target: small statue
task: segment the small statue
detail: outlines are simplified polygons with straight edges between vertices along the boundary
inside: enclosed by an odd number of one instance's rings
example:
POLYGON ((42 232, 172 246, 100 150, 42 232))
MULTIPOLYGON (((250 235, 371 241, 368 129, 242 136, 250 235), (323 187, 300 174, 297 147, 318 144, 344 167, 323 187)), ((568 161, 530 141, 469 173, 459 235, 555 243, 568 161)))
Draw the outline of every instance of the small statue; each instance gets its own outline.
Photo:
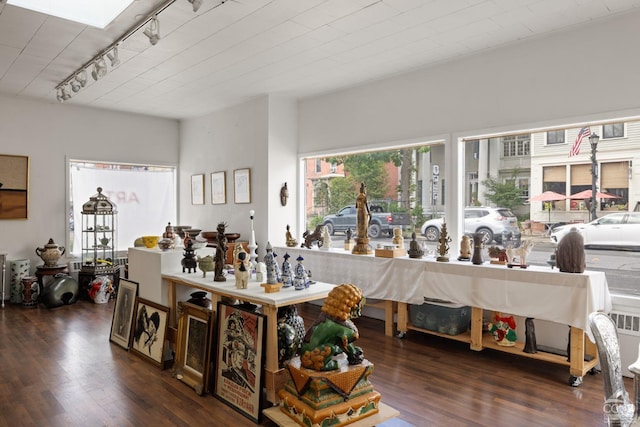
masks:
POLYGON ((203 273, 203 278, 206 278, 206 273, 209 271, 214 271, 214 259, 212 255, 208 255, 204 257, 197 256, 197 263, 198 267, 203 273))
POLYGON ((525 344, 522 352, 533 354, 537 353, 537 347, 535 331, 534 319, 528 317, 525 321, 525 344))
POLYGON ((366 187, 364 182, 361 182, 360 191, 356 199, 356 243, 352 251, 353 254, 362 255, 371 254, 373 251, 369 243, 368 232, 369 224, 372 216, 366 194, 366 187))
POLYGON ((234 269, 235 285, 237 289, 247 289, 249 280, 250 272, 250 263, 249 256, 242 244, 237 244, 234 248, 234 269))
POLYGON ((305 247, 311 249, 314 243, 318 244, 318 248, 323 246, 322 225, 317 225, 313 232, 305 231, 303 234, 304 241, 301 245, 301 247, 305 247))
POLYGON ((556 252, 556 265, 561 272, 576 273, 580 273, 584 272, 586 265, 584 247, 584 240, 582 236, 574 226, 568 234, 564 236, 558 245, 556 252))
POLYGON ((526 258, 530 253, 535 244, 534 240, 523 240, 521 246, 517 248, 510 248, 506 249, 508 267, 511 268, 515 266, 522 268, 527 268, 526 258), (515 260, 518 260, 518 263, 516 264, 515 260))
POLYGON ((471 238, 467 235, 463 235, 461 239, 460 246, 460 254, 458 258, 459 261, 469 261, 471 258, 471 252, 472 242, 471 238))
POLYGON ((186 242, 184 253, 184 256, 181 262, 183 269, 182 270, 184 274, 186 269, 186 272, 191 273, 193 269, 195 273, 197 269, 197 261, 195 257, 195 251, 193 248, 193 242, 190 237, 186 242))
POLYGON ((266 283, 270 284, 274 284, 279 283, 277 279, 276 269, 277 265, 275 258, 273 254, 272 247, 268 241, 266 249, 266 253, 264 257, 264 262, 266 266, 266 283))
POLYGON ((347 228, 346 232, 345 233, 344 250, 346 251, 350 251, 353 249, 354 243, 352 239, 352 233, 351 228, 347 228))
POLYGON ((286 243, 287 247, 296 247, 297 245, 297 241, 292 235, 290 231, 290 227, 287 223, 286 230, 286 243))
POLYGON ((449 248, 449 244, 451 241, 451 237, 448 235, 446 222, 443 221, 441 229, 440 238, 439 236, 438 255, 439 255, 436 259, 436 261, 443 262, 449 262, 448 254, 449 248))
POLYGON ((398 247, 400 248, 404 248, 404 237, 403 237, 401 228, 397 227, 393 229, 393 238, 392 243, 398 247))
POLYGON ((170 249, 175 248, 177 234, 175 233, 174 228, 171 224, 170 221, 166 227, 165 226, 165 231, 162 235, 162 238, 170 240, 169 247, 170 249))
POLYGON ((327 226, 322 226, 322 245, 320 248, 324 250, 328 250, 330 249, 332 244, 331 237, 329 233, 328 228, 327 226))
POLYGON ((413 232, 412 233, 412 239, 410 243, 408 254, 410 259, 411 258, 418 259, 423 257, 424 253, 424 251, 420 246, 416 239, 416 235, 415 231, 413 232))
POLYGON ((305 259, 301 256, 297 256, 297 264, 295 268, 294 275, 294 282, 295 290, 302 290, 309 287, 307 280, 307 274, 306 269, 302 262, 305 259))
POLYGON ((498 345, 503 346, 514 346, 517 339, 516 331, 515 333, 516 325, 515 320, 513 316, 501 316, 496 314, 494 323, 488 323, 488 331, 493 334, 498 345))
POLYGON ((362 348, 353 344, 359 337, 358 329, 351 320, 360 316, 365 299, 361 290, 353 284, 342 284, 332 289, 325 301, 319 318, 307 332, 300 348, 300 359, 302 367, 319 371, 327 371, 336 370, 339 366, 334 356, 345 352, 349 365, 360 365, 364 359, 362 348))
POLYGON ((221 282, 226 281, 226 277, 224 275, 224 267, 226 259, 227 247, 226 243, 227 239, 225 235, 226 223, 220 222, 217 226, 217 245, 215 255, 215 274, 214 281, 221 282))
POLYGON ((257 262, 256 267, 256 280, 260 282, 264 281, 265 280, 267 275, 267 271, 266 266, 264 262, 257 262))
POLYGON ((288 261, 290 257, 289 253, 285 253, 284 258, 282 265, 282 279, 283 287, 289 287, 293 286, 292 267, 290 262, 288 261))
POLYGON ((274 250, 273 252, 274 262, 274 266, 276 278, 277 283, 282 283, 282 277, 280 267, 278 263, 277 256, 278 256, 276 252, 274 250))

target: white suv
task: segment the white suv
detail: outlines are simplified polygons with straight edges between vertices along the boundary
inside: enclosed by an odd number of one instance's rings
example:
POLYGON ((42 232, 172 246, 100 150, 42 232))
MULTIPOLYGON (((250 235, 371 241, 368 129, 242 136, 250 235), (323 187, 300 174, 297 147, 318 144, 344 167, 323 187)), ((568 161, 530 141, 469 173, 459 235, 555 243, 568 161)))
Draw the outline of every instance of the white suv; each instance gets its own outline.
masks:
MULTIPOLYGON (((464 209, 464 220, 465 234, 470 235, 476 233, 484 234, 483 241, 487 245, 494 240, 498 243, 502 243, 503 233, 510 233, 510 238, 516 242, 520 242, 521 234, 518 225, 517 217, 508 208, 477 207, 468 207, 464 209)), ((444 218, 438 218, 426 221, 421 228, 421 233, 429 241, 438 241, 441 228, 444 218)))

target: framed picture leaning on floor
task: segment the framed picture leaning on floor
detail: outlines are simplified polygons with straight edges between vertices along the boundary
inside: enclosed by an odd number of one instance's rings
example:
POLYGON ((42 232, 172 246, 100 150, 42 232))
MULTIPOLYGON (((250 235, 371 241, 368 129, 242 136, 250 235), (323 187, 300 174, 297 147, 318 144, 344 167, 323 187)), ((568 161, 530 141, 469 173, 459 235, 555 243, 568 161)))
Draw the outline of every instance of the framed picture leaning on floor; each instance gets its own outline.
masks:
POLYGON ((136 298, 134 321, 132 327, 132 336, 130 350, 135 354, 155 365, 161 369, 164 369, 164 350, 169 308, 139 297, 136 298))
POLYGON ((113 314, 110 336, 110 341, 115 343, 128 350, 130 345, 131 327, 138 289, 138 283, 124 278, 120 278, 113 314))
POLYGON ((216 397, 248 418, 259 424, 261 420, 263 402, 261 398, 262 394, 265 339, 265 316, 243 307, 219 302, 217 313, 217 343, 214 393, 216 397))

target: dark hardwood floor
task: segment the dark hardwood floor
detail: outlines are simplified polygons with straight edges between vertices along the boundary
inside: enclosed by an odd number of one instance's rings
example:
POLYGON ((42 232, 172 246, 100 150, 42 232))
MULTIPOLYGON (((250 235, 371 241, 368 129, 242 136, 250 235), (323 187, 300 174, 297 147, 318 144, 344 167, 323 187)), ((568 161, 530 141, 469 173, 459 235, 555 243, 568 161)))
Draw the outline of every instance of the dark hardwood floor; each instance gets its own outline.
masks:
MULTIPOLYGON (((172 377, 170 369, 162 371, 109 341, 113 302, 102 304, 80 301, 73 305, 52 309, 41 307, 33 309, 11 304, 0 310, 0 426, 250 426, 254 424, 209 394, 200 396, 182 382, 172 377)), ((363 317, 356 320, 362 338, 357 342, 376 367, 371 379, 385 403, 400 411, 400 419, 416 426, 603 426, 603 389, 601 375, 588 375, 580 388, 567 386, 568 368, 488 350, 474 353, 466 344, 409 331, 405 340, 384 336, 382 321, 363 317)), ((306 304, 298 308, 309 326, 319 312, 319 306, 306 304)), ((627 391, 632 392, 632 382, 626 379, 627 391)), ((274 426, 268 421, 263 421, 264 426, 274 426)))

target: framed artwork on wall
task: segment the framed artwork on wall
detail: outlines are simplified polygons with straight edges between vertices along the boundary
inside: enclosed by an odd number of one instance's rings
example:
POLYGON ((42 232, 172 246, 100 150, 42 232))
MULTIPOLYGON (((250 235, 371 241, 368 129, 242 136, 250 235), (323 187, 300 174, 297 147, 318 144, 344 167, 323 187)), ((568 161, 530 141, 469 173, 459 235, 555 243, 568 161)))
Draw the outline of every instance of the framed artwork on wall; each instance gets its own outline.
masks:
POLYGON ((218 301, 217 320, 217 345, 214 396, 256 423, 260 424, 263 404, 262 398, 264 355, 265 339, 266 335, 264 330, 265 316, 243 307, 231 305, 218 301))
POLYGON ((221 171, 217 172, 211 173, 211 204, 226 204, 226 172, 221 171))
POLYGON ((245 203, 251 203, 251 192, 250 171, 249 167, 244 169, 238 169, 234 170, 234 200, 236 204, 245 203))
POLYGON ((138 283, 124 278, 120 278, 117 292, 112 321, 110 336, 110 340, 124 348, 129 350, 131 331, 131 327, 138 289, 138 283))
POLYGON ((213 341, 213 312, 208 308, 185 302, 178 302, 178 326, 176 348, 176 357, 174 362, 173 375, 178 379, 194 389, 199 396, 209 391, 209 382, 211 358, 211 349, 213 341))
POLYGON ((151 363, 162 369, 164 368, 164 350, 167 327, 167 321, 169 313, 169 308, 139 297, 136 298, 134 321, 132 328, 133 337, 131 343, 130 351, 151 363))
POLYGON ((28 212, 29 168, 29 157, 17 155, 0 155, 0 219, 28 219, 28 212))
POLYGON ((192 205, 204 205, 204 174, 198 174, 191 177, 191 189, 192 205))

